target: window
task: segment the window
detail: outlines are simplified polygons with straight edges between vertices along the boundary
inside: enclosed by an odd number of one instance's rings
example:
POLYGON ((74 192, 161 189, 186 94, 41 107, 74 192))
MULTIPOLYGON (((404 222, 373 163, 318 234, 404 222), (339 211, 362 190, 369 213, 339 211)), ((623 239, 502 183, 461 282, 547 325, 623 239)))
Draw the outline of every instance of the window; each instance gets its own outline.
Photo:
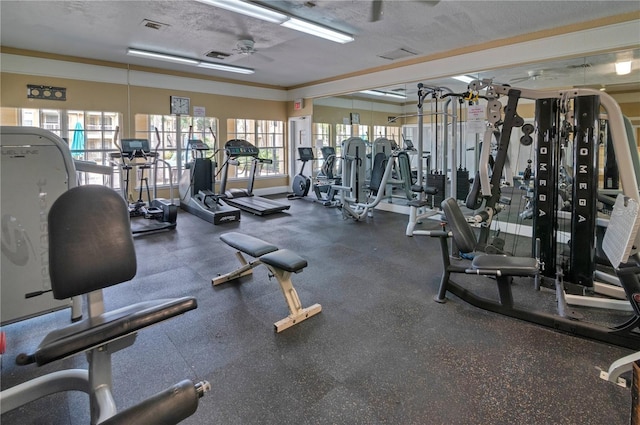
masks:
POLYGON ((192 160, 191 151, 186 149, 189 139, 197 139, 207 144, 212 149, 204 155, 212 156, 215 149, 219 147, 216 142, 218 130, 218 119, 211 117, 202 117, 180 116, 177 123, 178 117, 173 115, 156 115, 136 114, 136 138, 148 139, 152 148, 164 162, 160 161, 158 165, 157 186, 169 185, 170 169, 173 184, 177 185, 186 163, 192 160))
MULTIPOLYGON (((280 121, 264 120, 234 119, 227 119, 227 134, 229 139, 244 139, 260 149, 259 158, 271 160, 271 164, 267 163, 262 164, 255 176, 263 176, 284 175, 286 168, 284 142, 284 122, 280 121)), ((251 170, 251 163, 252 157, 240 158, 238 165, 229 166, 228 173, 228 178, 248 178, 251 170)))
POLYGON ((336 156, 339 157, 341 156, 341 152, 342 142, 353 136, 352 135, 352 130, 353 126, 344 124, 336 124, 336 146, 335 144, 336 152, 336 156))
MULTIPOLYGON (((60 137, 68 143, 73 159, 91 161, 101 165, 111 165, 109 154, 118 150, 114 142, 116 136, 115 131, 120 121, 120 114, 115 112, 68 110, 19 108, 17 125, 39 127, 50 131, 60 137)), ((118 180, 109 181, 109 177, 96 174, 88 174, 84 184, 99 184, 112 185, 117 188, 119 184, 118 180)))
POLYGON ((394 141, 402 148, 402 143, 400 143, 400 128, 391 126, 374 126, 374 135, 373 140, 383 137, 389 140, 394 141))
POLYGON ((316 175, 318 170, 321 169, 324 163, 324 157, 321 148, 327 146, 333 146, 331 136, 331 124, 325 123, 312 123, 312 140, 314 144, 314 155, 316 159, 314 167, 313 175, 316 175))
POLYGON ((370 137, 369 136, 369 127, 366 125, 359 124, 357 125, 353 125, 354 128, 352 132, 355 136, 359 137, 365 141, 371 141, 370 137))

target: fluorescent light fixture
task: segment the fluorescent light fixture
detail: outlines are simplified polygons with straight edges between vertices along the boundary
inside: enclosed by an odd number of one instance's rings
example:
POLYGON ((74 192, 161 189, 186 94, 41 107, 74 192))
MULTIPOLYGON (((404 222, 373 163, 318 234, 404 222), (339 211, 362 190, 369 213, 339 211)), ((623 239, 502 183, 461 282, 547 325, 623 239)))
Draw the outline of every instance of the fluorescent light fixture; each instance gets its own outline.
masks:
POLYGON ((474 78, 465 75, 461 75, 459 76, 454 76, 450 78, 452 78, 465 83, 468 84, 474 80, 474 78))
POLYGON ((273 23, 281 24, 288 19, 288 15, 273 10, 259 5, 238 0, 196 0, 202 3, 225 9, 233 12, 238 13, 258 19, 273 23))
POLYGON ((291 18, 282 23, 281 26, 292 29, 312 35, 332 41, 344 44, 349 42, 354 41, 354 37, 348 34, 343 33, 306 21, 292 17, 291 18))
POLYGON ((192 59, 160 53, 152 52, 130 48, 127 50, 127 54, 129 55, 147 58, 171 62, 183 64, 194 65, 198 65, 199 61, 192 59))
POLYGON ((360 93, 365 94, 379 96, 385 96, 385 93, 380 91, 372 90, 365 90, 360 92, 360 93))
POLYGON ((329 28, 296 18, 289 15, 257 4, 239 0, 195 0, 201 3, 210 5, 265 21, 278 24, 282 26, 336 42, 345 44, 354 40, 353 36, 333 30, 329 28))
POLYGON ((396 98, 401 99, 406 99, 406 96, 394 93, 391 93, 385 92, 385 96, 388 97, 396 98))
POLYGON ((402 99, 406 99, 406 96, 394 93, 385 92, 377 90, 363 90, 365 91, 360 91, 360 93, 365 94, 379 96, 384 97, 388 97, 402 99))
POLYGON ((621 61, 615 63, 615 68, 617 76, 618 75, 626 75, 630 73, 631 71, 632 62, 630 61, 621 61))
POLYGON ((253 74, 254 70, 250 68, 247 68, 215 63, 207 62, 201 62, 196 66, 203 68, 218 70, 238 73, 243 74, 253 74))
POLYGON ((126 54, 130 55, 159 60, 197 66, 203 68, 246 74, 254 74, 254 69, 222 64, 199 61, 199 60, 159 53, 129 48, 126 54))

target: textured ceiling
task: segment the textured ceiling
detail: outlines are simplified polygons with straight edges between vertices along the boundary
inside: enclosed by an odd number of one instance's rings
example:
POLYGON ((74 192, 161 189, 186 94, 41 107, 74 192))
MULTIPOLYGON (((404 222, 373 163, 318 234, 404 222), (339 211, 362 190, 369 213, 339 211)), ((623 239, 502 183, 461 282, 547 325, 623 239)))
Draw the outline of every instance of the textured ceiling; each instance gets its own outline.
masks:
MULTIPOLYGON (((1 0, 0 5, 0 38, 2 46, 130 64, 163 68, 282 87, 291 87, 395 63, 378 55, 405 48, 421 56, 446 52, 458 48, 614 15, 640 10, 640 1, 384 1, 382 20, 371 22, 372 1, 281 1, 261 2, 271 7, 354 35, 355 42, 338 44, 265 22, 194 1, 179 0, 165 1, 13 1, 1 0), (220 62, 254 68, 256 73, 246 76, 127 56, 128 46, 203 60, 210 60, 203 55, 212 50, 232 55, 220 62), (234 51, 240 39, 252 39, 255 43, 256 54, 244 55, 234 51), (142 25, 145 19, 167 25, 159 29, 151 29, 142 25)), ((531 66, 490 76, 506 81, 527 76, 531 66)), ((559 73, 557 65, 547 64, 545 78, 559 73)))

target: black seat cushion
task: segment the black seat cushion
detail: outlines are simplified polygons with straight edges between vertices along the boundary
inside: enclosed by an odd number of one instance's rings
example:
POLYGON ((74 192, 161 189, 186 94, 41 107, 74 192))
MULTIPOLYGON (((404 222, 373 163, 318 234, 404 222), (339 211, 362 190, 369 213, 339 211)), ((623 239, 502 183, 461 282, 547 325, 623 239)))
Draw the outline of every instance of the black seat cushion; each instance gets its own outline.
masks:
POLYGON ((227 244, 232 247, 253 257, 260 257, 265 254, 278 250, 278 247, 255 237, 236 232, 230 232, 221 235, 220 239, 227 244))
POLYGON ((308 264, 306 260, 290 250, 282 249, 281 250, 266 254, 260 257, 261 262, 286 271, 295 273, 305 268, 308 264))
POLYGON ((501 276, 534 276, 538 271, 538 264, 536 258, 526 257, 516 257, 500 255, 478 255, 473 258, 472 265, 473 270, 499 271, 501 276))

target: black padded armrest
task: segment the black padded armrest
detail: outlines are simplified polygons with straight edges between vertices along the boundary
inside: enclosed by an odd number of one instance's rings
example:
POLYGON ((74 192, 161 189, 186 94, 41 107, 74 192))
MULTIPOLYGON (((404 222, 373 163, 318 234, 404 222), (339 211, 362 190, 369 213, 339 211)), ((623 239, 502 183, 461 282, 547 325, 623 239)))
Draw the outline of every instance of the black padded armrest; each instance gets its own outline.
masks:
POLYGON ((261 262, 286 271, 296 273, 303 269, 308 265, 307 261, 298 255, 291 251, 286 249, 281 250, 266 254, 260 257, 261 262))
POLYGON ((481 274, 486 274, 506 276, 532 276, 538 273, 538 263, 535 258, 527 257, 515 257, 499 255, 480 255, 475 257, 472 262, 472 270, 481 274))
POLYGON ((278 250, 278 247, 255 237, 236 232, 230 232, 221 235, 220 239, 227 244, 232 247, 253 257, 260 257, 265 254, 278 250))
POLYGON ((428 186, 424 188, 424 190, 425 194, 430 195, 434 195, 438 194, 438 190, 436 187, 430 186, 428 186))
POLYGON ((439 231, 435 230, 437 231, 429 231, 429 236, 433 237, 437 237, 446 238, 451 237, 451 236, 450 232, 444 231, 439 231))
POLYGON ((197 308, 197 300, 191 296, 173 299, 165 299, 142 302, 106 313, 96 317, 83 320, 61 329, 51 332, 45 337, 36 351, 32 356, 26 356, 27 360, 20 364, 35 362, 40 366, 96 347, 135 332, 141 329, 184 313, 197 308))

